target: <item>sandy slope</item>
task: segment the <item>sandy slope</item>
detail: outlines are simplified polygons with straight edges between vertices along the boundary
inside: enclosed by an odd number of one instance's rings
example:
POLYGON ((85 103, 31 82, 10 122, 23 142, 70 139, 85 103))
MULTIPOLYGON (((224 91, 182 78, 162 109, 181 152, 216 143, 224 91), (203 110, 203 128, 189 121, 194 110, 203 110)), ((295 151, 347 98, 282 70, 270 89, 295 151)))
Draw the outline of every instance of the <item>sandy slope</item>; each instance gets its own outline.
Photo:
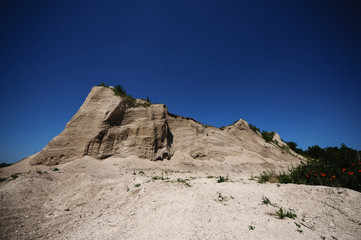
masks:
POLYGON ((252 172, 235 169, 230 162, 192 161, 175 161, 154 162, 134 158, 120 159, 111 158, 101 161, 86 157, 75 161, 57 166, 61 171, 53 171, 46 167, 30 167, 27 163, 29 159, 23 161, 14 166, 1 170, 1 176, 8 175, 15 171, 22 171, 21 175, 16 180, 8 180, 0 184, 1 205, 0 210, 0 239, 162 239, 321 239, 321 235, 329 239, 361 239, 361 193, 346 189, 286 184, 259 184, 249 179, 252 172), (291 207, 297 215, 296 219, 278 219, 275 214, 277 207, 262 204, 262 196, 268 197, 274 204, 287 209, 291 207), (216 179, 206 176, 229 176, 231 182, 217 183, 216 179), (189 179, 186 183, 177 181, 178 178, 189 179), (163 173, 163 180, 151 180, 156 176, 161 177, 163 173), (250 225, 254 226, 255 230, 249 230, 250 225))

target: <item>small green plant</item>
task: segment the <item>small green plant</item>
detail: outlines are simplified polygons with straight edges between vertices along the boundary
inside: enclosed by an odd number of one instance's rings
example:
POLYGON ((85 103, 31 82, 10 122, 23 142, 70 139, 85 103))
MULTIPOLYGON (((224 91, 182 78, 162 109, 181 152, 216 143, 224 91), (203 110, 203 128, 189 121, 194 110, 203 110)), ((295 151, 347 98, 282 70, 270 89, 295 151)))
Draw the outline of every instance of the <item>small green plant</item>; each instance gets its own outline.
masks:
POLYGON ((136 175, 135 169, 133 172, 133 175, 136 175))
POLYGON ((277 207, 277 204, 271 202, 270 199, 264 196, 262 196, 262 204, 266 205, 270 205, 274 207, 277 207))
POLYGON ((185 183, 189 180, 188 179, 177 178, 177 182, 185 183))
POLYGON ((185 185, 185 186, 190 187, 191 187, 190 183, 186 182, 185 185))
POLYGON ((130 190, 128 186, 127 185, 126 191, 129 192, 129 190, 130 190))
POLYGON ((163 178, 160 176, 154 176, 150 179, 155 180, 161 180, 163 178))
POLYGON ((52 171, 59 171, 59 169, 57 168, 53 168, 52 171))
POLYGON ((142 107, 147 108, 151 106, 151 103, 147 102, 143 103, 140 103, 136 105, 142 107))
POLYGON ((13 178, 14 181, 17 177, 18 179, 18 176, 21 174, 19 173, 15 173, 10 176, 13 178))
POLYGON ((260 183, 264 183, 269 182, 269 181, 273 175, 271 172, 269 172, 263 171, 258 178, 257 182, 260 183))
POLYGON ((217 182, 217 183, 228 182, 229 180, 228 176, 224 177, 223 176, 219 176, 217 182))
POLYGON ((284 211, 282 207, 280 207, 278 211, 276 213, 279 218, 279 219, 283 219, 287 217, 288 218, 294 219, 298 216, 295 214, 290 210, 284 211))
POLYGON ((262 196, 262 204, 266 205, 271 204, 271 203, 270 199, 264 196, 262 196))
POLYGON ((144 175, 144 172, 143 171, 139 171, 139 175, 144 175))
POLYGON ((294 222, 298 229, 296 229, 297 232, 302 233, 303 233, 303 230, 301 229, 301 225, 296 222, 294 222))
POLYGON ((248 226, 249 230, 254 230, 255 228, 255 226, 251 224, 251 225, 248 226))
POLYGON ((2 178, 1 176, 0 181, 1 182, 6 181, 8 179, 6 178, 2 178))
POLYGON ((138 183, 138 184, 133 185, 136 187, 140 187, 142 185, 138 183))
POLYGON ((325 238, 327 237, 321 236, 319 237, 323 240, 327 239, 325 238))
POLYGON ((99 86, 108 87, 106 88, 110 87, 105 84, 105 83, 102 83, 97 86, 99 86))
POLYGON ((208 176, 206 177, 210 179, 216 177, 214 176, 208 176))
POLYGON ((133 101, 135 101, 135 99, 131 96, 126 93, 126 91, 122 85, 115 85, 114 88, 111 89, 114 91, 115 95, 122 97, 127 98, 133 101))

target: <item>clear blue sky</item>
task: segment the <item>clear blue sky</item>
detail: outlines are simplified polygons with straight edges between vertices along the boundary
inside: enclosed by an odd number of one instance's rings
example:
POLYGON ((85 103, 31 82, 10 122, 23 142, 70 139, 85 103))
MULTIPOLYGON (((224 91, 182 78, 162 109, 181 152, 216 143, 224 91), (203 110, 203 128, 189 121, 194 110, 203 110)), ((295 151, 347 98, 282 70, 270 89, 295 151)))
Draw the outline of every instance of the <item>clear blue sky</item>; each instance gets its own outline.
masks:
POLYGON ((14 162, 42 149, 54 137, 59 134, 84 101, 92 86, 103 82, 109 85, 122 84, 133 97, 150 97, 153 102, 166 104, 172 113, 193 118, 204 123, 220 127, 242 118, 264 130, 278 132, 284 140, 297 142, 301 148, 317 144, 323 147, 343 144, 361 151, 361 4, 357 1, 209 1, 37 1, 25 1, 2 0, 0 4, 0 112, 0 162, 14 162))

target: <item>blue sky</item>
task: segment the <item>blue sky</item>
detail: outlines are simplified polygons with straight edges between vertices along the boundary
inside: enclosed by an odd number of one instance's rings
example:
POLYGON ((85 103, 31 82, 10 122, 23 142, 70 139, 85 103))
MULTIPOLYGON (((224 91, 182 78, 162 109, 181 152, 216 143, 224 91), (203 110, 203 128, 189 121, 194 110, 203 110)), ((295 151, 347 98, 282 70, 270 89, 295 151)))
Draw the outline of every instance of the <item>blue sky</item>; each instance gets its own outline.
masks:
POLYGON ((297 142, 301 148, 317 144, 323 147, 343 144, 361 151, 361 4, 356 1, 151 1, 18 1, 6 0, 0 2, 0 112, 0 162, 14 162, 41 150, 54 137, 59 134, 84 101, 92 86, 103 82, 109 85, 122 84, 133 97, 149 97, 154 103, 165 103, 171 113, 194 118, 204 123, 220 127, 242 118, 264 130, 278 132, 284 140, 297 142))

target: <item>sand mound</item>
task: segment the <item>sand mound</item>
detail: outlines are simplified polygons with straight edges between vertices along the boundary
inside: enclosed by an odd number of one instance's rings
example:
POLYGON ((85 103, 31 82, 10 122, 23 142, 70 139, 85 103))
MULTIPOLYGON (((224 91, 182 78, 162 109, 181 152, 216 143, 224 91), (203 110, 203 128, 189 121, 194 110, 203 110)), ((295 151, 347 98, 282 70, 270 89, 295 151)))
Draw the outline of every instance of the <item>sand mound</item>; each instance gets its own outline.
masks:
MULTIPOLYGON (((0 239, 7 239, 184 239, 322 239, 360 239, 361 233, 361 193, 346 189, 341 189, 318 186, 309 186, 286 184, 259 184, 251 179, 251 171, 232 171, 232 160, 222 162, 216 161, 195 161, 191 158, 180 160, 186 155, 177 151, 175 161, 154 162, 134 157, 122 158, 110 158, 100 161, 89 156, 57 166, 60 171, 53 171, 53 167, 27 166, 18 178, 0 183, 1 202, 0 207, 0 239), (276 213, 280 208, 291 211, 298 216, 294 219, 289 218, 279 219, 276 213), (229 181, 218 183, 216 176, 229 177, 229 181), (264 197, 268 198, 273 205, 262 204, 264 197)), ((2 174, 9 173, 15 169, 7 168, 2 170, 2 174)))

